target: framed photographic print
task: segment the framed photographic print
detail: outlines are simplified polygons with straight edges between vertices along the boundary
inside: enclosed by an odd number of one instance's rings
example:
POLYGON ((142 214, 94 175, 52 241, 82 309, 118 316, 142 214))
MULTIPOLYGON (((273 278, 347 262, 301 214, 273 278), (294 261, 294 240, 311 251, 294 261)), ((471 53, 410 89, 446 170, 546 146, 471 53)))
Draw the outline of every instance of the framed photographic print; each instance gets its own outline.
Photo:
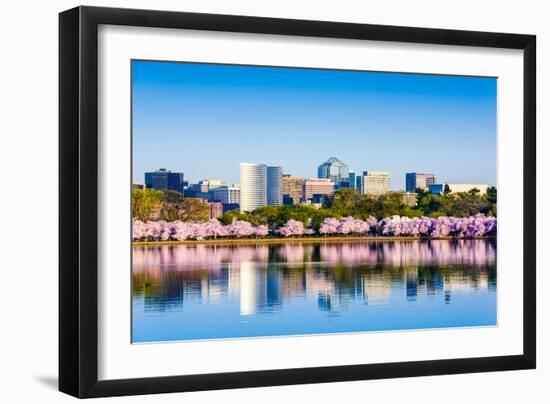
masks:
POLYGON ((173 12, 80 7, 60 13, 60 390, 77 397, 92 397, 478 372, 535 368, 535 314, 535 36, 527 35, 173 12))

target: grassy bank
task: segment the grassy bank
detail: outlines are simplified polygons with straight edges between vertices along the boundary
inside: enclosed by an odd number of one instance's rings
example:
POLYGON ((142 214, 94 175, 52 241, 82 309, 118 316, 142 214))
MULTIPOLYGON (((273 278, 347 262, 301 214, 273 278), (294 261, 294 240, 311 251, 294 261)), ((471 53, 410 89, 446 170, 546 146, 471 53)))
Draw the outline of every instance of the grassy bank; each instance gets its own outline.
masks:
MULTIPOLYGON (((132 246, 151 246, 174 245, 197 245, 201 244, 216 245, 246 245, 296 243, 313 243, 338 242, 342 243, 347 242, 367 242, 408 241, 431 240, 452 240, 457 238, 450 237, 430 238, 425 238, 409 236, 396 237, 392 236, 388 237, 380 236, 340 236, 334 237, 329 236, 327 237, 312 237, 264 238, 217 239, 199 240, 169 241, 132 242, 132 246)), ((479 237, 474 239, 496 239, 495 235, 488 237, 479 237)))

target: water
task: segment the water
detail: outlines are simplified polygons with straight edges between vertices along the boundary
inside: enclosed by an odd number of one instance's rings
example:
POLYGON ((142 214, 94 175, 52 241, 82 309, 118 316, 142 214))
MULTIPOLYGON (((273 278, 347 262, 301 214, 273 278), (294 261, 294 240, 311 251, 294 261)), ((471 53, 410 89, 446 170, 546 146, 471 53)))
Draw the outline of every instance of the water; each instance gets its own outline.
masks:
POLYGON ((453 327, 496 326, 496 242, 491 240, 433 241, 359 242, 339 243, 228 245, 181 245, 177 246, 133 247, 133 342, 144 342, 375 331, 453 327))

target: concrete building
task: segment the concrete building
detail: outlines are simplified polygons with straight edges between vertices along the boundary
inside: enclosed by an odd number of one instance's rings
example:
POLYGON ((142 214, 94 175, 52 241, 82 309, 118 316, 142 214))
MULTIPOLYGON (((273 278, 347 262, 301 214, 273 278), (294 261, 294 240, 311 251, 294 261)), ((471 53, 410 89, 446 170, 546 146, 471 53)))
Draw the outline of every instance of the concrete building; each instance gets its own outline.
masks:
POLYGON ((267 167, 265 164, 245 163, 240 163, 240 183, 241 187, 240 198, 240 208, 242 212, 250 212, 257 208, 267 205, 267 167))
POLYGON ((317 179, 308 179, 304 180, 302 190, 302 201, 306 202, 313 199, 314 195, 324 195, 329 196, 333 194, 335 187, 335 183, 330 179, 323 179, 319 178, 317 179))
POLYGON ((404 204, 410 207, 416 207, 418 203, 417 200, 418 194, 414 192, 405 192, 402 197, 404 204))
POLYGON ((268 166, 266 170, 267 180, 266 186, 267 188, 266 193, 267 201, 267 205, 276 206, 281 206, 283 203, 282 180, 282 167, 278 166, 268 166))
POLYGON ((288 202, 288 204, 299 204, 302 199, 303 186, 304 178, 298 177, 292 177, 288 174, 284 174, 282 178, 282 188, 283 200, 288 202))
POLYGON ((335 157, 332 157, 318 167, 318 178, 323 179, 331 179, 335 184, 335 189, 345 188, 349 187, 349 169, 347 165, 335 157))
POLYGON ((435 176, 433 174, 421 173, 416 173, 406 173, 406 192, 415 192, 417 188, 424 190, 428 190, 429 185, 435 184, 436 180, 435 176))
POLYGON ((203 180, 199 181, 198 186, 198 191, 202 193, 207 193, 215 189, 226 185, 226 184, 223 180, 217 179, 205 179, 207 180, 203 180))
POLYGON ((428 187, 429 191, 436 195, 440 195, 446 192, 451 193, 457 193, 468 192, 473 189, 477 189, 481 195, 485 195, 489 186, 486 184, 469 184, 447 183, 439 183, 437 184, 433 184, 428 187))
POLYGON ((210 219, 219 218, 223 213, 223 204, 220 202, 214 201, 210 201, 206 199, 202 198, 189 198, 187 199, 192 199, 197 201, 200 202, 208 207, 208 211, 209 217, 210 219))
POLYGON ((223 213, 223 204, 220 202, 207 202, 209 206, 210 211, 209 212, 209 217, 210 219, 219 218, 223 213))
POLYGON ((165 190, 171 190, 179 192, 183 194, 184 190, 184 174, 180 173, 172 172, 163 168, 153 172, 145 172, 145 187, 150 189, 165 190))
POLYGON ((391 178, 388 172, 382 171, 363 171, 362 189, 362 193, 370 195, 382 195, 386 193, 390 192, 391 184, 391 178))
POLYGON ((233 186, 224 185, 211 190, 212 200, 218 201, 224 204, 240 204, 240 186, 231 185, 233 186))

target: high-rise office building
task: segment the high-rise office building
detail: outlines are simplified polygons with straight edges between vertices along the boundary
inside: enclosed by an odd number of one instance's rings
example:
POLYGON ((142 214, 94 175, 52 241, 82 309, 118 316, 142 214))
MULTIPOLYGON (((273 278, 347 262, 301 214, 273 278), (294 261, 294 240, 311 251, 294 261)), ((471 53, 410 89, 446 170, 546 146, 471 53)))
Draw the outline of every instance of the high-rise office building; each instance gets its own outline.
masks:
POLYGON ((242 212, 250 212, 259 207, 265 206, 267 203, 267 166, 263 164, 247 163, 240 163, 240 183, 241 187, 240 198, 240 208, 242 212))
POLYGON ((349 188, 354 189, 356 189, 356 179, 355 172, 353 171, 349 171, 349 188))
POLYGON ((362 193, 372 195, 381 195, 390 192, 391 183, 391 179, 389 173, 384 171, 364 171, 363 174, 362 189, 362 193))
POLYGON ((163 168, 156 171, 145 173, 145 187, 148 188, 160 190, 171 190, 179 192, 183 194, 184 190, 184 174, 180 173, 172 172, 163 168))
POLYGON ((356 177, 356 189, 358 193, 362 193, 362 177, 363 176, 359 175, 357 176, 356 177))
POLYGON ((307 179, 303 181, 302 200, 306 202, 313 199, 314 195, 320 195, 329 196, 333 194, 335 186, 334 182, 330 179, 307 179))
POLYGON ((268 166, 266 170, 267 180, 266 186, 267 188, 266 196, 267 198, 267 205, 275 206, 279 206, 283 204, 282 179, 282 167, 278 166, 268 166))
POLYGON ((422 190, 428 190, 429 185, 435 184, 436 180, 434 174, 422 173, 411 173, 406 173, 406 192, 415 192, 418 187, 422 190))
POLYGON ((292 177, 288 174, 284 174, 282 180, 282 187, 283 199, 289 201, 289 204, 299 204, 302 198, 303 186, 304 178, 298 177, 292 177))
POLYGON ((349 169, 347 165, 335 157, 331 157, 330 159, 323 163, 318 167, 318 178, 331 179, 335 184, 336 189, 349 187, 349 169))
POLYGON ((214 200, 219 201, 224 204, 240 204, 240 187, 234 186, 229 186, 225 185, 225 186, 218 187, 211 190, 212 198, 210 199, 214 200))

